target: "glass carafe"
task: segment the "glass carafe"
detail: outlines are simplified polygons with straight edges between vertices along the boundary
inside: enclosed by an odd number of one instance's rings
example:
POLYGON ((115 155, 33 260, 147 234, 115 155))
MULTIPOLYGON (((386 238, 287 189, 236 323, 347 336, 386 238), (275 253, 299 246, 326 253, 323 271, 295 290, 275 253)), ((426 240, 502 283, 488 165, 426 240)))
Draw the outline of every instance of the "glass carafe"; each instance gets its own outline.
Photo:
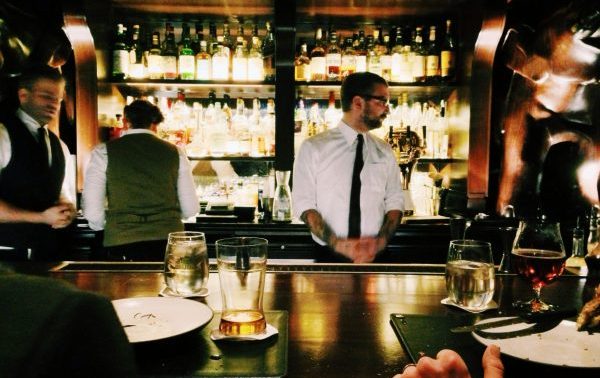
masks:
POLYGON ((292 208, 291 191, 289 186, 289 182, 291 171, 276 171, 276 186, 273 203, 272 218, 273 222, 290 222, 292 219, 292 208))

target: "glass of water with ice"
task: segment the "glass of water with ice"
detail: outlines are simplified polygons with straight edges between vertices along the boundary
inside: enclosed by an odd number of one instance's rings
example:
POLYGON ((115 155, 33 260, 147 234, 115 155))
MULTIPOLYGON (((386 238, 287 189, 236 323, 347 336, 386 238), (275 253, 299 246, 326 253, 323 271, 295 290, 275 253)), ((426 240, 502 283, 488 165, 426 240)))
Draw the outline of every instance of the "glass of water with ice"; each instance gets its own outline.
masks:
POLYGON ((492 299, 494 293, 495 283, 495 275, 491 244, 487 242, 475 240, 452 240, 449 247, 445 273, 447 293, 450 301, 462 308, 471 311, 480 311, 484 309, 492 299))
POLYGON ((200 232, 185 231, 169 233, 165 256, 164 272, 165 282, 168 288, 173 295, 188 296, 195 295, 205 291, 209 273, 207 247, 204 233, 200 232))

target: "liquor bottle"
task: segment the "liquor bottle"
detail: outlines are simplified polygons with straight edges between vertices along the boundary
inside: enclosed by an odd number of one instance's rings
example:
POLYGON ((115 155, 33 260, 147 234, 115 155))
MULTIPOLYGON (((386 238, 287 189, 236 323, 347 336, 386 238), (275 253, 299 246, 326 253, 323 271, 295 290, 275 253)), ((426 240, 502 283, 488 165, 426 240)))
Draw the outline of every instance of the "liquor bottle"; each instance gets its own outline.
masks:
POLYGON ((195 55, 191 46, 191 42, 190 31, 189 27, 187 23, 183 23, 182 27, 181 48, 179 52, 178 63, 179 71, 179 75, 180 79, 185 80, 193 80, 195 77, 195 55))
POLYGON ((304 41, 300 45, 300 50, 294 62, 295 76, 295 81, 310 81, 311 77, 310 64, 310 59, 308 55, 307 45, 304 41))
POLYGON ((166 39, 161 53, 163 61, 163 71, 164 69, 163 77, 164 79, 171 80, 177 79, 178 75, 177 62, 178 57, 177 52, 177 46, 175 40, 174 29, 171 23, 167 23, 166 30, 166 39))
POLYGON ((160 39, 160 33, 156 31, 152 32, 151 45, 148 54, 148 75, 149 79, 155 80, 163 78, 164 74, 163 58, 161 54, 160 39))
POLYGON ((450 82, 455 79, 456 51, 456 44, 453 37, 452 30, 452 20, 446 20, 446 29, 443 41, 441 48, 440 59, 440 63, 441 79, 445 82, 450 82))
POLYGON ((129 48, 126 42, 126 29, 123 24, 117 24, 117 29, 113 45, 112 54, 112 77, 117 80, 122 80, 128 77, 129 63, 129 48))
POLYGON ((429 30, 429 34, 428 43, 425 49, 426 51, 426 81, 430 83, 434 83, 439 81, 440 77, 440 51, 437 45, 436 36, 436 26, 430 26, 429 30))
POLYGON ((144 49, 140 37, 140 24, 134 24, 132 32, 132 39, 130 44, 129 59, 129 77, 139 79, 145 78, 146 74, 143 59, 144 49))
MULTIPOLYGON (((382 70, 380 57, 375 50, 374 40, 374 36, 367 36, 367 71, 376 74, 380 76, 382 75, 382 70)), ((374 33, 375 34, 376 30, 374 33)))
POLYGON ((356 72, 367 72, 367 54, 366 47, 365 32, 361 29, 358 34, 358 39, 355 41, 353 41, 353 45, 356 55, 355 59, 356 63, 356 72))
POLYGON ((565 265, 567 267, 576 267, 580 268, 587 267, 584 259, 586 254, 585 248, 584 231, 581 227, 580 217, 578 216, 576 226, 573 230, 572 239, 572 252, 570 257, 566 260, 565 265))
POLYGON ((238 36, 234 54, 232 58, 232 77, 233 81, 248 81, 248 58, 244 49, 243 42, 243 37, 238 36))
POLYGON ((265 137, 265 147, 267 156, 275 156, 275 104, 273 98, 269 98, 267 101, 267 107, 265 116, 261 120, 261 128, 264 133, 265 137))
POLYGON ((589 222, 589 233, 587 243, 587 253, 590 254, 596 249, 599 244, 600 238, 598 234, 599 230, 598 228, 599 212, 600 208, 597 205, 592 207, 591 214, 589 222))
POLYGON ((391 79, 391 64, 392 66, 391 52, 389 48, 390 40, 390 35, 386 34, 383 38, 383 45, 379 48, 380 54, 380 60, 381 64, 382 76, 385 80, 390 81, 391 79))
POLYGON ((275 43, 274 36, 271 23, 266 21, 266 35, 262 42, 262 53, 264 65, 263 64, 264 78, 265 81, 275 81, 275 43))
POLYGON ((251 150, 250 155, 254 157, 265 156, 266 152, 265 141, 265 136, 264 131, 261 126, 260 103, 259 98, 253 98, 253 105, 251 114, 249 118, 249 125, 251 136, 251 150))
POLYGON ((354 49, 352 38, 346 38, 345 47, 342 56, 340 72, 341 79, 342 79, 351 74, 356 72, 356 53, 354 49))
POLYGON ((315 36, 315 45, 310 54, 310 60, 311 81, 326 81, 327 79, 326 61, 325 54, 325 49, 323 48, 322 35, 322 28, 317 28, 315 36))
POLYGON ((258 35, 253 35, 251 39, 252 43, 248 53, 247 62, 247 75, 249 81, 260 81, 264 80, 264 72, 263 59, 260 48, 260 40, 258 35))
POLYGON ((216 48, 216 51, 212 57, 212 80, 229 80, 229 57, 224 50, 223 45, 219 43, 216 48))
POLYGON ((200 51, 200 43, 203 39, 204 41, 203 28, 203 24, 200 22, 196 22, 195 25, 195 35, 192 41, 191 46, 192 50, 196 56, 200 51))
POLYGON ((415 29, 415 36, 411 47, 412 53, 412 74, 414 82, 424 82, 426 78, 426 53, 423 42, 423 30, 421 26, 417 26, 415 29))
POLYGON ((196 80, 205 80, 203 81, 211 80, 212 76, 211 72, 212 70, 211 57, 207 50, 207 41, 203 40, 200 43, 200 51, 196 55, 195 59, 196 61, 196 80))
POLYGON ((217 43, 218 45, 217 36, 217 28, 215 23, 211 21, 210 23, 209 21, 209 35, 207 44, 208 50, 208 52, 211 56, 215 54, 217 50, 217 43))
POLYGON ((226 22, 223 24, 223 28, 222 43, 224 52, 230 57, 230 61, 235 48, 235 44, 233 39, 231 36, 230 31, 229 24, 230 23, 226 22))
POLYGON ((236 109, 234 114, 231 120, 231 125, 233 136, 238 140, 239 144, 239 153, 243 156, 249 156, 251 151, 251 141, 252 137, 249 128, 248 119, 245 114, 245 106, 244 101, 241 97, 236 100, 236 109))
POLYGON ((336 127, 338 123, 341 118, 341 114, 335 106, 335 91, 329 91, 328 107, 324 113, 325 129, 332 129, 336 127))
POLYGON ((325 57, 326 61, 327 80, 332 81, 338 81, 340 78, 341 54, 341 51, 337 43, 337 33, 333 30, 330 35, 330 39, 325 57))

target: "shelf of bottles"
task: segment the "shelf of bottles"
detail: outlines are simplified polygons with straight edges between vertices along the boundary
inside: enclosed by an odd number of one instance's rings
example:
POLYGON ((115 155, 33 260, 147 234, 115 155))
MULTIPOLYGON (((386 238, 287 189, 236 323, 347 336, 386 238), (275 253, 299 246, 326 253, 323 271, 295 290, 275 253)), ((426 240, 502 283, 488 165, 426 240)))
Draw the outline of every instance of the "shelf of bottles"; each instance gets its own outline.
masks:
MULTIPOLYGON (((149 19, 144 22, 122 23, 117 24, 111 52, 110 76, 107 85, 117 88, 127 103, 138 98, 147 99, 158 105, 166 119, 158 128, 158 136, 186 149, 189 158, 200 160, 273 160, 275 155, 275 141, 274 86, 275 74, 273 61, 274 39, 270 20, 260 24, 265 28, 259 29, 259 23, 240 21, 231 24, 228 20, 220 24, 214 22, 160 21, 149 19), (232 33, 230 28, 237 25, 237 33, 232 33), (204 35, 204 27, 208 25, 208 35, 204 35), (193 24, 194 34, 190 33, 193 24)), ((116 116, 114 125, 118 129, 123 126, 116 116)), ((112 135, 120 134, 118 130, 112 135)))
POLYGON ((342 80, 351 73, 367 71, 375 73, 386 79, 390 85, 389 115, 385 120, 382 128, 373 132, 391 144, 400 165, 420 159, 453 162, 449 153, 449 132, 446 102, 451 93, 456 90, 455 70, 456 64, 456 43, 453 33, 453 22, 449 19, 438 20, 428 19, 414 25, 384 27, 380 25, 337 25, 329 24, 327 30, 310 22, 306 28, 299 25, 297 51, 294 62, 297 103, 295 115, 295 145, 299 145, 303 139, 335 126, 341 117, 341 112, 335 98, 342 80), (310 38, 310 30, 314 30, 314 38, 310 38), (329 98, 327 104, 322 100, 329 98))

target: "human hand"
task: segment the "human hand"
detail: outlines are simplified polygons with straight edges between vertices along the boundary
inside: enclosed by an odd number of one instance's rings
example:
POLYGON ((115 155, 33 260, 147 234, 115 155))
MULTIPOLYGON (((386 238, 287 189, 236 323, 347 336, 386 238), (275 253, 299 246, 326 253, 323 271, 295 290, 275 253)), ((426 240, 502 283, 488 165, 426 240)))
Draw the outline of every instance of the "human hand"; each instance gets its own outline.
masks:
MULTIPOLYGON (((455 351, 446 349, 440 351, 434 359, 426 356, 419 359, 418 364, 410 364, 405 367, 403 372, 394 376, 393 378, 470 378, 470 374, 464 360, 455 351)), ((484 378, 502 378, 504 369, 500 356, 500 349, 495 345, 491 345, 486 348, 482 358, 482 364, 484 372, 484 378)))
POLYGON ((333 247, 335 251, 349 258, 355 263, 369 263, 373 261, 379 251, 385 249, 385 242, 383 238, 375 237, 362 237, 358 238, 338 239, 333 247))
POLYGON ((71 223, 74 218, 76 213, 75 208, 72 203, 60 203, 46 209, 46 210, 42 212, 43 223, 45 223, 56 229, 67 227, 71 223))

